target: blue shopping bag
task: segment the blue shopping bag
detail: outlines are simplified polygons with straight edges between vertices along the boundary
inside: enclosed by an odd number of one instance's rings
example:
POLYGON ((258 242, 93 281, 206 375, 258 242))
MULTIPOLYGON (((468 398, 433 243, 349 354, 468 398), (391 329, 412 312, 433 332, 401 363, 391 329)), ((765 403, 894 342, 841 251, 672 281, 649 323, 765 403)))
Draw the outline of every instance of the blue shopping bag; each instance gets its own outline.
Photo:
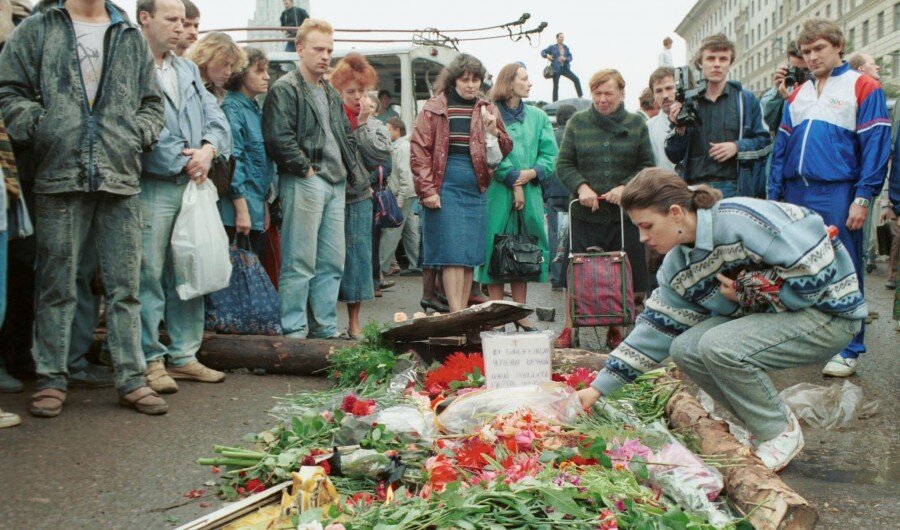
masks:
POLYGON ((266 272, 255 254, 232 243, 229 252, 232 268, 231 280, 228 287, 207 295, 205 325, 206 329, 224 334, 259 335, 282 335, 282 328, 280 322, 280 305, 278 296, 266 272))

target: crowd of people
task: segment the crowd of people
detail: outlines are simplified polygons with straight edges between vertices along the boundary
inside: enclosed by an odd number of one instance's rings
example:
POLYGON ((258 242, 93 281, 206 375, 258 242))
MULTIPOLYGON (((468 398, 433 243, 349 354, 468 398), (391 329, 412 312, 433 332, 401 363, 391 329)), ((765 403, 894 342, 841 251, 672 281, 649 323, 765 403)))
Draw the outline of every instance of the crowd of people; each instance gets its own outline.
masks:
MULTIPOLYGON (((784 466, 803 446, 797 421, 778 399, 765 371, 820 362, 826 375, 850 376, 864 351, 866 231, 880 193, 894 225, 900 205, 897 147, 890 181, 891 125, 876 66, 862 53, 843 60, 845 41, 837 25, 822 19, 807 20, 762 101, 728 76, 736 48, 723 34, 704 38, 693 61, 707 88, 691 105, 677 100, 669 37, 635 114, 624 108, 626 81, 616 69, 600 69, 588 81, 591 104, 586 110, 560 105, 555 126, 543 110, 525 103, 533 86, 529 71, 518 61, 501 68, 487 94, 488 71, 478 58, 461 53, 445 67, 410 131, 391 106, 391 93, 379 88, 378 73, 362 54, 350 53, 332 65, 334 31, 329 23, 298 12, 285 0, 286 14, 304 18, 290 34, 299 67, 271 84, 265 52, 240 47, 223 32, 199 36, 200 13, 190 0, 138 0, 135 21, 105 0, 44 0, 11 32, 0 55, 0 110, 9 142, 0 128, 0 161, 11 206, 31 201, 35 231, 30 252, 20 239, 9 243, 10 269, 34 267, 34 277, 0 299, 17 304, 16 323, 34 315, 27 332, 38 379, 30 410, 36 418, 60 415, 70 383, 116 387, 121 404, 146 414, 163 414, 169 409, 161 394, 178 392, 178 380, 218 383, 226 377, 196 360, 204 333, 204 299, 178 296, 170 240, 188 182, 203 183, 222 163, 235 162, 230 183, 218 203, 222 224, 231 241, 244 235, 279 290, 281 328, 289 338, 360 339, 363 305, 389 287, 401 241, 409 274, 422 274, 422 309, 456 312, 487 298, 526 302, 528 282, 550 282, 554 290, 566 288, 567 232, 574 252, 623 250, 630 260, 635 301, 643 310, 632 333, 609 327, 610 361, 581 399, 588 404, 670 356, 693 380, 746 424, 758 441, 756 452, 773 470, 784 466), (540 255, 532 275, 511 277, 491 268, 498 236, 511 233, 531 235, 540 255), (105 297, 106 341, 112 372, 87 359, 101 292, 105 297), (391 191, 403 220, 383 226, 375 192, 391 191), (347 304, 348 330, 338 329, 338 300, 347 304), (802 78, 788 84, 788 66, 802 68, 802 78)), ((580 97, 580 82, 571 69, 572 55, 561 34, 540 54, 549 60, 556 101, 560 76, 571 78, 580 97)), ((23 387, 0 363, 0 391, 20 391, 23 387)), ((8 358, 18 345, 8 325, 0 339, 8 358)), ((555 345, 571 344, 571 318, 555 345)), ((517 329, 532 330, 532 322, 520 320, 517 329)), ((3 412, 7 426, 20 420, 3 412)))

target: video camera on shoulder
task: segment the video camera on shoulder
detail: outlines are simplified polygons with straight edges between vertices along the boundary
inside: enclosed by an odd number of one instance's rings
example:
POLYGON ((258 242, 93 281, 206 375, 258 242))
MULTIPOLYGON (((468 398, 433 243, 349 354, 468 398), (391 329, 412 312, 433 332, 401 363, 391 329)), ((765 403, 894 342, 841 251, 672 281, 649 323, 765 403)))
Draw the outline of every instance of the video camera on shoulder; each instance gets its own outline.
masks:
POLYGON ((682 107, 675 121, 676 126, 683 126, 692 127, 700 124, 700 120, 697 110, 697 100, 705 94, 707 86, 706 80, 701 77, 695 84, 693 80, 693 70, 689 67, 677 67, 675 70, 676 92, 676 101, 682 103, 682 107))
POLYGON ((805 70, 797 66, 790 66, 788 69, 784 79, 784 86, 788 88, 797 84, 801 84, 807 80, 808 76, 805 70))

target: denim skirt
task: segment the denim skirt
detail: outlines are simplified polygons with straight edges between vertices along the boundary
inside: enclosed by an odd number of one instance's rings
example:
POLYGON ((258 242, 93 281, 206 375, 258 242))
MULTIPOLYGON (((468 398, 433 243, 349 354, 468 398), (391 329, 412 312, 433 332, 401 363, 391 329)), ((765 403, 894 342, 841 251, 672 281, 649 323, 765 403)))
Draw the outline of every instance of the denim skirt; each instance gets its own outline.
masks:
POLYGON ((448 159, 443 182, 439 191, 441 205, 440 209, 422 208, 423 254, 422 262, 425 267, 456 266, 473 268, 484 263, 485 257, 485 250, 484 246, 487 214, 487 196, 480 191, 471 158, 464 155, 451 155, 448 159))
POLYGON ((345 210, 345 235, 346 251, 343 275, 341 281, 339 295, 339 300, 343 302, 352 303, 374 299, 374 288, 372 270, 372 242, 373 206, 371 198, 347 204, 345 210))

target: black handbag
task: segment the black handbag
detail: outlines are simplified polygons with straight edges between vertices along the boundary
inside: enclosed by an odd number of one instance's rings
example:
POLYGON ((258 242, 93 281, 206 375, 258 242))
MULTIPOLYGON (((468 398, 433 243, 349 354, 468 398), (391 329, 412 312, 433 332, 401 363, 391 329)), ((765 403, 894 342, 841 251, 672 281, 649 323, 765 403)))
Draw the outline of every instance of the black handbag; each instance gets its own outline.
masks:
POLYGON ((217 191, 219 197, 227 197, 229 188, 231 184, 236 165, 236 161, 234 157, 226 157, 221 155, 214 158, 208 173, 208 177, 214 185, 217 191))
POLYGON ((553 78, 554 74, 552 65, 548 64, 543 70, 543 76, 545 79, 549 79, 553 78))
MULTIPOLYGON (((497 279, 515 282, 522 282, 536 279, 540 276, 543 262, 543 252, 538 244, 538 237, 525 233, 523 220, 521 211, 513 209, 511 217, 515 216, 517 220, 516 233, 502 233, 494 235, 493 247, 488 271, 491 276, 497 279)), ((508 232, 508 224, 504 232, 508 232)))

